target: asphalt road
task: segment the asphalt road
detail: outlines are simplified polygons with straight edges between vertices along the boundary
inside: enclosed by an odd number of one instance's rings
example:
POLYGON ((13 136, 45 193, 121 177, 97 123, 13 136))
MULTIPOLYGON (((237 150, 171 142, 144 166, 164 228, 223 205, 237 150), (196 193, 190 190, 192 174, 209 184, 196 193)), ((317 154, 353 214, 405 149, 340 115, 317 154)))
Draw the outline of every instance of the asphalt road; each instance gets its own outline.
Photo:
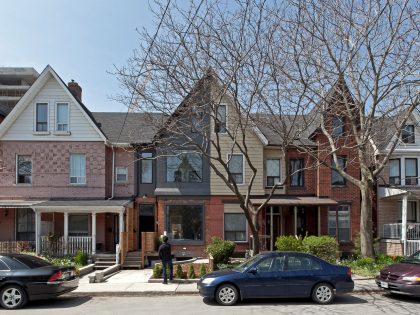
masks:
POLYGON ((7 312, 0 308, 0 314, 29 314, 34 315, 57 314, 61 315, 70 314, 74 315, 81 314, 95 315, 106 314, 147 314, 156 315, 163 314, 167 315, 210 314, 220 315, 227 314, 262 314, 266 315, 275 314, 356 314, 360 315, 383 314, 419 314, 420 304, 420 298, 397 297, 379 294, 365 294, 361 295, 349 295, 337 297, 334 304, 324 306, 313 304, 309 299, 298 299, 248 300, 231 307, 221 307, 211 300, 207 300, 195 295, 182 296, 118 297, 70 297, 63 296, 51 301, 39 301, 29 303, 24 309, 7 312))

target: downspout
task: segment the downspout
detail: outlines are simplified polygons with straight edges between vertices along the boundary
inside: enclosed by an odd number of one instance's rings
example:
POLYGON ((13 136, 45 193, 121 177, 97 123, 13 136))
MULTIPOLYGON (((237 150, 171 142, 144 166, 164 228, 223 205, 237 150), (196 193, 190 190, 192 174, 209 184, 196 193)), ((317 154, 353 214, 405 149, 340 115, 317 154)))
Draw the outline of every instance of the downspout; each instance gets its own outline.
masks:
POLYGON ((111 197, 107 199, 110 200, 114 198, 115 180, 115 173, 114 175, 115 169, 115 154, 114 147, 115 146, 111 145, 112 153, 112 179, 111 184, 112 182, 111 197))

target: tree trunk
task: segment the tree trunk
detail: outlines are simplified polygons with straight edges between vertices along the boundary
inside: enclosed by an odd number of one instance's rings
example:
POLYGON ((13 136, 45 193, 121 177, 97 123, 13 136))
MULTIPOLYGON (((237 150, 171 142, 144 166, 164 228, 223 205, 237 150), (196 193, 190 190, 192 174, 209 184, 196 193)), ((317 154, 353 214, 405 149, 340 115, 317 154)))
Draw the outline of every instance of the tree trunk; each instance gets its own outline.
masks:
POLYGON ((259 235, 258 230, 259 232, 258 217, 258 213, 252 213, 252 225, 251 229, 252 235, 252 245, 253 253, 254 255, 258 254, 260 250, 259 235))
POLYGON ((372 212, 372 208, 373 200, 372 202, 373 190, 374 185, 372 181, 366 178, 366 174, 364 175, 362 170, 362 187, 360 187, 361 195, 361 202, 360 231, 361 253, 362 257, 374 257, 373 240, 373 233, 372 212))

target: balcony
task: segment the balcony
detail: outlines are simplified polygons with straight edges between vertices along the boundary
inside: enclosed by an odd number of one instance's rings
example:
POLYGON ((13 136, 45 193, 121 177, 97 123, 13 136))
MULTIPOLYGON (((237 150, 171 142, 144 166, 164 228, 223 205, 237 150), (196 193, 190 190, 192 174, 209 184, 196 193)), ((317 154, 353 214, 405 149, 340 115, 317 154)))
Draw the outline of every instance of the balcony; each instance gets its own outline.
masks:
MULTIPOLYGON (((393 223, 391 224, 384 224, 383 229, 383 238, 390 239, 402 239, 402 223, 393 223)), ((407 223, 407 240, 420 240, 420 223, 407 223)))

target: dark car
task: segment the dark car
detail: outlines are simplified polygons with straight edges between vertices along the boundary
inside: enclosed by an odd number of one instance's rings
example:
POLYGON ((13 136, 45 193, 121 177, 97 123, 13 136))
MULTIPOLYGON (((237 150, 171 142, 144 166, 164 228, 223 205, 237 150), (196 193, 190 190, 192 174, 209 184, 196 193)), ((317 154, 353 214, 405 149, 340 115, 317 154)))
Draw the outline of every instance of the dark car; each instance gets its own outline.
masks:
POLYGON ((23 307, 28 301, 52 298, 76 289, 79 281, 75 267, 65 267, 55 266, 42 259, 31 255, 15 254, 0 254, 0 305, 7 309, 15 309, 23 307))
POLYGON ((376 278, 376 282, 379 287, 391 293, 415 296, 420 296, 420 250, 412 255, 403 260, 399 263, 388 266, 382 269, 376 278))
POLYGON ((316 303, 327 304, 332 302, 336 294, 349 293, 354 289, 354 283, 351 277, 351 271, 349 267, 333 265, 317 257, 308 254, 293 252, 269 252, 257 255, 234 269, 221 270, 204 275, 198 283, 199 294, 204 297, 215 298, 218 303, 224 305, 234 305, 239 299, 254 298, 303 297, 311 297, 316 303))

